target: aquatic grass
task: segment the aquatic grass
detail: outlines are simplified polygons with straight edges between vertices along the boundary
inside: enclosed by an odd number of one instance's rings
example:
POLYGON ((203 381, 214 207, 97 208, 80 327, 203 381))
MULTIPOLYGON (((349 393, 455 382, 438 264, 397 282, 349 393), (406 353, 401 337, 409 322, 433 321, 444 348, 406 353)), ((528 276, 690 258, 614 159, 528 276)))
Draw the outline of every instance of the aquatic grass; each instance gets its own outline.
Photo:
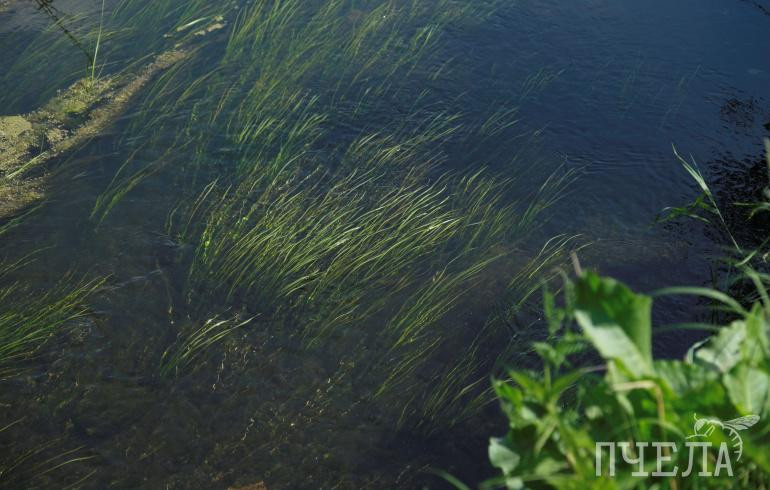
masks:
POLYGON ((353 174, 335 183, 321 196, 313 196, 315 188, 273 195, 272 189, 256 198, 257 204, 244 215, 235 217, 235 224, 228 215, 215 214, 200 250, 201 265, 213 272, 212 280, 220 284, 229 284, 229 297, 238 289, 244 294, 255 293, 288 296, 300 290, 307 290, 309 300, 313 300, 318 289, 345 282, 350 275, 361 272, 365 281, 384 273, 383 268, 397 261, 420 255, 445 233, 450 232, 456 221, 442 205, 441 186, 397 188, 370 204, 361 187, 372 183, 375 176, 353 174), (218 230, 225 231, 224 237, 218 230))
MULTIPOLYGON (((102 279, 82 282, 74 281, 72 277, 66 277, 58 284, 43 291, 31 291, 18 281, 12 281, 7 285, 0 287, 0 373, 8 375, 14 372, 17 365, 34 354, 52 335, 73 322, 87 315, 89 311, 85 303, 86 299, 103 285, 102 279)), ((18 274, 32 260, 29 256, 13 262, 0 264, 0 280, 7 282, 11 274, 18 274)))
MULTIPOLYGON (((282 128, 294 127, 293 119, 312 107, 316 117, 326 125, 331 121, 326 115, 330 110, 337 116, 345 113, 341 108, 356 106, 355 123, 334 118, 334 125, 367 127, 367 114, 360 110, 368 106, 370 112, 386 105, 388 100, 411 100, 413 95, 397 93, 404 77, 412 71, 405 67, 420 65, 431 56, 440 36, 416 32, 427 25, 431 32, 444 29, 452 22, 465 22, 492 8, 485 4, 470 5, 442 0, 441 5, 430 8, 414 2, 381 2, 377 5, 365 5, 359 12, 344 1, 294 2, 258 2, 239 10, 229 20, 229 35, 220 59, 191 83, 189 79, 177 84, 180 90, 177 97, 156 94, 144 104, 155 114, 177 114, 180 100, 195 104, 195 118, 201 113, 210 118, 205 128, 224 127, 236 135, 233 139, 242 162, 266 160, 264 152, 274 148, 262 138, 280 141, 282 128), (325 80, 324 86, 334 86, 332 90, 321 90, 317 80, 325 80), (294 101, 308 103, 307 108, 299 109, 294 101)), ((134 127, 143 126, 151 138, 163 121, 162 117, 150 116, 156 121, 140 121, 134 127)), ((201 154, 211 153, 205 147, 213 143, 205 130, 202 136, 192 136, 201 146, 201 154)), ((194 169, 205 164, 205 160, 198 160, 184 167, 194 169)), ((200 123, 192 120, 186 130, 200 123)), ((159 160, 149 165, 166 165, 159 160)))
POLYGON ((706 182, 696 163, 693 161, 689 162, 682 157, 678 152, 674 146, 673 149, 674 154, 684 169, 689 173, 692 178, 698 185, 708 203, 707 209, 711 212, 716 215, 721 226, 734 247, 740 253, 741 249, 731 232, 729 227, 722 214, 710 188, 706 182))
POLYGON ((98 34, 97 35, 92 57, 91 58, 90 81, 92 85, 96 82, 96 66, 99 52, 99 48, 101 43, 103 30, 104 13, 105 5, 105 0, 102 0, 100 15, 98 34))
MULTIPOLYGON (((25 487, 31 482, 51 478, 50 474, 70 465, 93 459, 95 457, 85 453, 83 446, 72 449, 61 451, 57 449, 60 441, 55 439, 38 445, 32 448, 14 452, 11 458, 0 460, 0 488, 6 488, 11 489, 25 487)), ((20 419, 0 428, 0 435, 11 430, 25 419, 20 419)), ((96 470, 94 470, 65 488, 75 488, 93 475, 96 470)))
POLYGON ((373 396, 394 403, 392 397, 397 396, 403 410, 398 425, 415 424, 423 431, 430 433, 442 426, 450 426, 477 413, 479 409, 494 400, 494 392, 486 386, 487 376, 504 366, 514 364, 528 353, 521 349, 521 343, 531 339, 532 333, 525 328, 511 329, 511 324, 543 282, 556 274, 556 268, 564 264, 567 251, 575 248, 575 236, 561 236, 550 239, 537 254, 522 264, 511 262, 508 252, 480 261, 453 277, 432 279, 445 284, 428 284, 391 322, 390 326, 396 334, 396 340, 378 366, 386 375, 373 396), (468 307, 468 299, 478 295, 482 290, 490 302, 484 310, 492 310, 476 322, 464 325, 456 321, 451 313, 468 307), (490 274, 497 269, 511 267, 499 276, 512 278, 503 288, 490 288, 490 274), (436 352, 452 352, 451 361, 437 362, 436 352))
MULTIPOLYGON (((206 304, 197 298, 213 295, 226 298, 226 305, 269 320, 271 329, 284 324, 282 335, 298 339, 307 349, 328 348, 329 341, 357 330, 365 344, 385 346, 389 356, 361 360, 364 373, 377 372, 374 393, 379 397, 396 395, 404 424, 416 415, 426 420, 456 420, 464 399, 479 400, 475 408, 490 398, 478 380, 486 376, 489 327, 471 333, 446 320, 473 294, 473 285, 536 225, 538 214, 547 209, 570 178, 556 175, 521 201, 504 195, 514 181, 478 169, 463 175, 442 170, 445 143, 470 131, 461 115, 440 108, 418 107, 426 94, 419 94, 403 118, 367 131, 368 123, 351 138, 336 142, 333 149, 320 151, 339 108, 362 120, 397 78, 395 71, 383 74, 378 67, 381 60, 394 58, 379 49, 398 51, 396 65, 407 71, 429 52, 424 47, 436 41, 432 29, 415 34, 412 44, 391 28, 409 23, 388 20, 404 13, 388 1, 359 22, 353 43, 326 37, 340 25, 338 5, 331 2, 299 27, 292 19, 313 7, 285 1, 277 11, 271 3, 255 4, 252 11, 242 12, 234 22, 223 59, 238 59, 243 68, 216 104, 215 114, 222 115, 237 147, 235 170, 206 187, 189 207, 191 215, 173 218, 182 224, 181 240, 196 244, 187 284, 192 305, 206 304), (427 390, 417 374, 464 342, 469 334, 474 347, 441 362, 456 376, 427 390), (313 91, 306 82, 315 77, 338 81, 332 94, 313 91), (348 63, 323 63, 327 56, 346 59, 348 63), (355 86, 365 79, 370 83, 361 93, 355 86), (344 44, 341 56, 329 47, 344 44), (459 397, 452 391, 463 386, 459 397), (479 398, 477 388, 488 396, 479 398)), ((491 116, 484 131, 497 136, 514 127, 514 109, 491 116)), ((227 75, 226 68, 205 76, 208 88, 224 86, 212 80, 227 75)))
MULTIPOLYGON (((253 195, 234 187, 216 193, 211 185, 193 207, 209 215, 193 260, 189 283, 193 294, 222 292, 234 304, 240 304, 253 314, 295 325, 288 335, 298 336, 307 348, 313 348, 353 328, 362 329, 379 344, 391 342, 390 350, 379 364, 383 378, 374 396, 398 392, 404 416, 422 412, 425 420, 456 420, 463 407, 445 381, 427 392, 414 377, 452 337, 456 339, 458 330, 438 327, 474 290, 474 283, 529 229, 535 213, 527 206, 502 205, 509 181, 484 176, 483 170, 467 176, 446 175, 431 179, 418 165, 406 166, 417 171, 402 172, 400 183, 383 159, 368 170, 364 167, 338 174, 311 174, 306 177, 248 183, 247 190, 266 189, 253 195), (430 405, 408 407, 407 398, 421 401, 430 396, 430 405), (455 401, 447 406, 445 396, 455 401), (377 318, 385 314, 385 324, 377 318)), ((481 339, 473 343, 475 350, 459 356, 455 362, 468 363, 461 369, 450 363, 449 370, 458 374, 451 387, 466 386, 464 393, 472 392, 483 372, 480 366, 491 364, 479 358, 481 339)), ((551 241, 537 256, 528 275, 518 276, 531 292, 539 280, 535 274, 554 259, 570 240, 551 241)), ((360 140, 355 147, 364 148, 376 137, 360 140)), ((494 332, 484 328, 477 335, 483 337, 494 332)), ((399 159, 396 168, 405 168, 399 159)), ((553 179, 547 187, 561 181, 553 179)))
POLYGON ((444 335, 439 336, 431 342, 421 342, 429 334, 428 329, 436 327, 438 322, 446 317, 454 307, 458 306, 463 295, 471 294, 477 283, 478 274, 500 257, 493 257, 474 264, 467 269, 453 274, 442 271, 433 276, 421 289, 417 291, 403 304, 401 308, 389 321, 385 327, 385 332, 394 338, 390 351, 387 356, 391 361, 396 358, 395 353, 401 348, 408 348, 416 344, 422 344, 422 347, 406 355, 404 360, 400 360, 394 364, 385 381, 376 392, 375 396, 392 389, 395 380, 404 378, 418 367, 428 351, 432 350, 444 335))
MULTIPOLYGON (((85 56, 87 66, 91 60, 91 51, 84 47, 92 24, 90 17, 85 14, 66 15, 62 14, 61 18, 54 18, 50 25, 41 31, 15 59, 9 60, 7 68, 0 76, 0 86, 5 89, 0 91, 0 98, 6 111, 11 111, 20 99, 33 93, 39 105, 53 96, 57 89, 64 88, 82 75, 85 56), (36 82, 22 75, 37 72, 41 67, 46 67, 47 78, 38 86, 33 86, 35 90, 29 90, 30 86, 25 86, 25 92, 19 91, 20 85, 17 80, 24 79, 29 85, 36 82), (60 62, 52 63, 53 59, 60 62), (65 53, 71 53, 69 57, 65 53)), ((26 112, 26 107, 15 112, 26 112)))
MULTIPOLYGON (((98 225, 104 221, 114 206, 118 204, 122 199, 137 186, 141 184, 145 179, 162 170, 163 166, 159 165, 151 166, 142 166, 131 175, 122 175, 128 172, 133 159, 139 151, 137 148, 115 172, 110 183, 101 194, 97 197, 91 212, 90 218, 98 225)), ((186 145, 177 143, 178 142, 184 142, 185 136, 180 134, 175 137, 175 141, 165 152, 160 158, 165 159, 169 156, 185 149, 186 145)))
MULTIPOLYGON (((41 290, 32 288, 16 277, 24 277, 25 270, 35 259, 35 253, 13 261, 0 262, 0 289, 0 385, 22 372, 27 362, 37 355, 50 339, 90 313, 86 302, 103 284, 103 280, 79 281, 72 275, 67 275, 54 285, 41 290)), ((83 452, 83 447, 62 451, 57 450, 59 441, 55 439, 22 450, 14 443, 3 446, 4 453, 0 460, 0 488, 18 488, 28 485, 31 479, 40 479, 60 469, 93 458, 83 452)), ((0 428, 0 437, 13 430, 14 426, 22 424, 22 418, 0 428)), ((89 473, 73 485, 81 483, 93 473, 89 473)), ((27 214, 17 219, 26 218, 27 214)))
POLYGON ((765 159, 768 169, 766 185, 756 202, 739 202, 730 204, 749 209, 745 222, 728 222, 704 176, 694 161, 687 161, 674 149, 674 153, 677 159, 697 185, 701 192, 695 200, 684 206, 665 208, 657 221, 666 221, 684 217, 697 220, 712 226, 724 237, 725 241, 723 245, 724 257, 717 260, 720 276, 718 285, 716 278, 712 288, 669 288, 658 293, 685 294, 710 298, 713 312, 721 312, 745 314, 745 306, 762 300, 761 291, 756 288, 757 282, 769 284, 766 272, 767 245, 770 241, 763 229, 759 228, 755 230, 753 220, 758 214, 770 209, 770 150, 770 140, 764 139, 765 159), (745 230, 752 231, 761 241, 753 246, 739 243, 737 236, 747 236, 737 233, 745 230), (731 295, 740 297, 741 303, 732 298, 731 295))
MULTIPOLYGON (((425 91, 406 90, 420 80, 437 80, 457 67, 440 58, 440 40, 451 24, 467 22, 489 7, 489 3, 396 1, 364 2, 358 11, 342 0, 311 2, 290 0, 251 3, 228 17, 227 33, 151 84, 129 123, 124 149, 130 154, 94 207, 92 218, 100 223, 125 195, 155 173, 165 170, 189 188, 190 200, 175 207, 168 218, 170 235, 192 247, 185 287, 186 309, 196 327, 184 327, 161 361, 161 375, 170 376, 192 371, 236 331, 230 318, 256 317, 249 328, 266 328, 306 349, 333 349, 337 340, 356 336, 373 355, 357 359, 378 397, 397 397, 393 407, 405 424, 415 420, 455 421, 464 413, 463 402, 477 408, 485 400, 483 382, 501 349, 494 344, 501 327, 483 319, 463 327, 452 316, 473 301, 494 305, 494 294, 480 300, 477 285, 499 292, 525 262, 513 254, 569 180, 562 171, 524 196, 509 195, 520 175, 501 176, 482 166, 506 152, 501 148, 463 173, 445 168, 452 146, 482 134, 490 142, 510 133, 517 124, 515 107, 492 107, 489 116, 473 122, 456 109, 460 104, 425 91), (437 380, 427 390, 422 375, 427 367, 440 365, 453 375, 450 380, 437 380)), ((185 17, 168 25, 184 28, 206 16, 208 11, 185 17)), ((121 17, 140 4, 128 2, 114 10, 121 17)), ((535 274, 521 278, 530 291, 535 274)), ((156 8, 144 6, 142 16, 156 8)))
MULTIPOLYGON (((159 360, 158 371, 166 384, 210 366, 232 347, 267 332, 280 346, 297 346, 310 357, 321 354, 349 361, 329 379, 349 378, 366 387, 388 421, 426 433, 462 420, 490 400, 484 382, 507 343, 500 343, 500 326, 484 317, 500 292, 527 260, 519 250, 547 207, 546 191, 558 188, 559 176, 546 182, 543 190, 516 195, 521 186, 519 168, 481 169, 492 157, 465 163, 457 144, 478 125, 459 110, 460 100, 409 88, 423 80, 437 80, 462 63, 447 63, 436 50, 448 23, 473 16, 479 3, 402 1, 361 3, 362 14, 352 12, 352 2, 282 1, 252 2, 228 17, 228 29, 203 49, 152 82, 125 124, 118 145, 124 161, 94 207, 92 218, 98 225, 131 190, 162 171, 188 190, 188 200, 170 204, 169 234, 180 246, 179 268, 187 272, 171 326, 177 334, 159 360)), ((136 24, 155 34, 158 23, 170 26, 171 42, 192 32, 207 12, 190 13, 183 4, 174 3, 181 20, 172 22, 170 3, 127 2, 114 11, 119 18, 144 3, 136 24), (167 16, 158 22, 153 11, 167 16)), ((488 118, 487 141, 504 140, 515 126, 515 111, 510 107, 488 118)), ((130 39, 136 32, 122 31, 115 20, 108 27, 116 39, 130 39)), ((340 395, 326 391, 311 396, 337 407, 340 395)), ((522 276, 528 284, 539 279, 533 275, 522 276)))
POLYGON ((180 342, 166 350, 163 355, 161 361, 160 375, 167 377, 194 366, 195 364, 206 351, 216 344, 223 341, 235 331, 249 324, 253 319, 241 320, 237 317, 227 318, 222 319, 218 316, 206 320, 199 328, 180 331, 179 338, 180 342))

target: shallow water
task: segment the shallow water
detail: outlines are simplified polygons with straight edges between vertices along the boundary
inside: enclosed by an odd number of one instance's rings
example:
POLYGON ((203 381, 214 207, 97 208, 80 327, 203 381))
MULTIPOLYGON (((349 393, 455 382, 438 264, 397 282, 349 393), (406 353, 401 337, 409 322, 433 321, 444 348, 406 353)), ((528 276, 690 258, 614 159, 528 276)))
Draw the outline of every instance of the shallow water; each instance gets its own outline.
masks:
MULTIPOLYGON (((182 314, 185 246, 166 234, 167 212, 190 193, 186 182, 167 168, 132 189, 99 226, 89 218, 96 199, 108 187, 118 169, 147 136, 131 124, 147 114, 130 110, 105 134, 56 164, 65 169, 54 176, 48 201, 40 211, 2 240, 6 255, 19 256, 47 246, 23 280, 47 286, 68 272, 109 277, 108 287, 92 300, 96 315, 59 340, 55 350, 33 363, 26 375, 8 383, 0 395, 4 422, 27 417, 3 437, 4 452, 55 440, 57 451, 78 448, 91 459, 34 480, 39 487, 58 488, 87 476, 83 488, 224 488, 264 481, 271 488, 407 488, 443 485, 422 471, 427 466, 443 468, 472 483, 489 475, 484 448, 488 435, 503 429, 496 419, 479 417, 430 435, 411 429, 396 431, 388 408, 367 400, 369 377, 356 373, 357 357, 344 354, 360 341, 342 336, 311 352, 271 329, 248 333, 224 353, 220 364, 169 382, 155 376, 160 357, 190 314, 182 314)), ((725 175, 748 173, 769 133, 770 19, 760 2, 714 0, 579 2, 513 1, 483 23, 449 31, 439 55, 457 57, 463 64, 449 79, 431 83, 417 76, 404 82, 414 93, 428 86, 435 102, 457 106, 471 117, 496 106, 519 106, 519 125, 491 144, 470 140, 447 150, 449 168, 464 168, 481 163, 522 178, 506 191, 513 197, 526 194, 558 167, 574 169, 580 176, 533 237, 517 253, 529 257, 549 235, 578 232, 594 244, 580 254, 584 265, 618 277, 641 291, 674 284, 704 284, 711 278, 710 263, 702 257, 719 249, 712 233, 695 224, 654 225, 655 218, 664 207, 686 203, 696 195, 696 188, 673 156, 671 145, 696 159, 717 192, 731 196, 725 175), (499 154, 520 147, 522 157, 512 165, 499 154), (527 79, 548 82, 528 90, 527 79)), ((23 51, 52 21, 42 12, 18 3, 0 16, 1 94, 3 114, 26 113, 82 75, 83 55, 64 41, 60 57, 18 69, 23 51)), ((654 311, 658 322, 674 322, 703 311, 690 301, 666 300, 654 311)), ((118 70, 144 48, 114 43, 105 47, 106 71, 118 70)), ((137 154, 138 164, 162 158, 174 135, 162 135, 137 154)), ((691 334, 657 338, 658 355, 680 355, 691 334)), ((54 1, 62 15, 98 12, 100 2, 54 1)), ((458 325, 482 316, 493 303, 482 290, 458 325)), ((222 39, 205 45, 189 76, 201 71, 221 50, 222 39)), ((340 115, 330 146, 357 131, 340 115)), ((372 116, 386 120, 399 116, 405 109, 394 103, 372 116)), ((233 149, 217 147, 218 166, 231 164, 233 149)), ((221 171, 213 165, 202 170, 202 180, 221 171)), ((63 34, 53 27, 49 39, 61 39, 63 34)), ((147 32, 150 46, 160 33, 147 32)), ((174 155, 175 164, 193 156, 174 155)))

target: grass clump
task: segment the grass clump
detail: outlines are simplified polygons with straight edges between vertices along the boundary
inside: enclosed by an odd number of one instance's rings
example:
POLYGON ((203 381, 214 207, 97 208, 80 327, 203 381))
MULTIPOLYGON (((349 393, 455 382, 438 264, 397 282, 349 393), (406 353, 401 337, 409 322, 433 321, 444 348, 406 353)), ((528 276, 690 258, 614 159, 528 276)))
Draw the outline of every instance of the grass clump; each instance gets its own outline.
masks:
POLYGON ((49 338, 73 322, 86 316, 89 310, 85 305, 86 299, 101 286, 102 281, 90 281, 72 285, 70 277, 58 284, 41 292, 31 291, 20 281, 8 279, 13 274, 18 274, 29 261, 24 260, 0 265, 0 280, 7 284, 0 288, 0 373, 7 375, 15 371, 17 365, 33 356, 49 338))
MULTIPOLYGON (((455 388, 474 399, 475 408, 490 398, 478 382, 515 350, 504 338, 515 310, 533 290, 540 271, 547 270, 569 242, 557 239, 532 261, 523 250, 542 213, 556 198, 570 176, 556 176, 523 195, 511 196, 511 189, 520 178, 502 160, 493 171, 486 160, 466 161, 457 149, 479 136, 504 148, 517 117, 514 108, 494 108, 490 114, 469 118, 459 110, 461 94, 453 98, 429 89, 413 91, 414 84, 429 87, 463 65, 449 61, 441 41, 448 30, 479 22, 496 9, 496 2, 425 2, 399 0, 355 2, 339 0, 254 2, 237 9, 193 3, 124 1, 104 12, 103 29, 90 28, 102 59, 116 60, 137 50, 115 53, 120 40, 134 39, 141 24, 153 33, 166 32, 168 41, 151 40, 145 48, 157 53, 166 42, 178 46, 214 21, 223 34, 157 74, 137 98, 137 110, 128 117, 118 142, 127 158, 94 206, 92 219, 100 224, 127 194, 158 173, 170 174, 188 196, 169 216, 169 234, 193 250, 182 262, 185 273, 183 300, 173 308, 184 320, 161 362, 161 375, 171 377, 197 369, 235 340, 233 334, 270 330, 287 343, 334 357, 354 357, 357 368, 351 375, 365 387, 367 397, 392 404, 400 423, 430 426, 432 420, 457 421, 467 398, 454 396, 455 388), (435 365, 450 366, 452 380, 439 379, 435 365), (504 296, 508 311, 486 315, 504 296), (479 314, 471 322, 463 312, 467 309, 479 314)), ((514 153, 496 147, 495 156, 514 153)))

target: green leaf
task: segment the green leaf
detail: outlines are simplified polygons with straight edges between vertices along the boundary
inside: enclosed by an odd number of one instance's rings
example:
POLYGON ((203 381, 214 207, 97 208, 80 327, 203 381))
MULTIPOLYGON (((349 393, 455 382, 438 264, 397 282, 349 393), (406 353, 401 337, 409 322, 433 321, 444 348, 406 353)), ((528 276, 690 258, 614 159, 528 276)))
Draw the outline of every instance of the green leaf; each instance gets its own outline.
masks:
POLYGON ((746 339, 746 323, 741 320, 733 322, 730 326, 722 328, 718 334, 714 336, 702 347, 696 350, 694 354, 694 359, 696 362, 708 365, 722 372, 727 372, 742 360, 742 346, 746 339))
POLYGON ((725 375, 723 381, 729 395, 730 399, 740 413, 745 415, 754 414, 764 417, 770 415, 770 377, 767 372, 754 368, 743 365, 739 365, 733 372, 725 375))
POLYGON ((589 271, 576 283, 576 318, 593 343, 602 354, 607 353, 610 358, 623 359, 625 354, 634 354, 634 359, 626 359, 631 368, 635 368, 640 355, 645 366, 637 366, 645 370, 651 366, 652 359, 651 338, 651 313, 652 299, 647 296, 634 293, 624 285, 613 279, 601 277, 589 271), (630 340, 635 349, 629 349, 623 337, 630 340))
POLYGON ((505 483, 507 490, 522 490, 526 488, 523 481, 520 477, 509 477, 511 478, 506 478, 505 483))
POLYGON ((509 421, 509 426, 514 429, 518 429, 539 423, 539 418, 527 405, 524 400, 524 395, 520 389, 507 382, 499 380, 494 380, 493 386, 501 402, 502 408, 509 421))
MULTIPOLYGON (((719 374, 713 370, 703 369, 703 367, 679 361, 669 360, 659 360, 654 363, 656 373, 666 387, 680 398, 688 398, 696 396, 701 397, 707 392, 711 393, 715 392, 719 396, 725 395, 721 389, 715 391, 718 386, 719 374)), ((715 404, 719 404, 719 400, 713 400, 715 404)))
POLYGON ((674 295, 687 295, 698 296, 708 298, 723 304, 736 313, 743 315, 747 315, 748 313, 737 300, 724 293, 710 288, 700 287, 679 287, 670 287, 657 290, 653 292, 653 296, 674 295))
POLYGON ((565 359, 551 344, 544 342, 533 342, 532 346, 535 352, 548 364, 552 366, 558 367, 565 359))
POLYGON ((546 397, 545 388, 542 380, 535 376, 523 371, 509 371, 509 375, 513 381, 520 385, 526 394, 540 401, 545 401, 546 397))
POLYGON ((767 362, 770 357, 770 350, 768 338, 768 330, 764 315, 764 311, 759 304, 755 304, 745 321, 746 325, 746 337, 748 341, 744 342, 742 352, 743 358, 753 366, 761 365, 767 362))
POLYGON ((501 438, 490 438, 490 442, 488 450, 490 462, 493 466, 500 469, 506 476, 512 473, 513 471, 518 465, 521 459, 519 455, 507 447, 501 438))
POLYGON ((624 368, 623 371, 629 374, 634 378, 652 376, 653 372, 649 361, 619 326, 605 325, 595 326, 590 316, 582 311, 578 311, 575 316, 578 323, 582 328, 585 334, 603 358, 613 360, 624 368))
POLYGON ((564 311, 557 308, 554 294, 544 288, 544 296, 543 300, 544 314, 547 321, 549 335, 553 336, 560 328, 564 317, 564 311))
POLYGON ((548 476, 560 472, 569 468, 569 465, 564 461, 558 461, 552 458, 546 458, 537 464, 534 470, 534 474, 540 476, 548 476))
POLYGON ((578 370, 569 372, 553 380, 551 390, 551 401, 555 403, 567 389, 576 384, 586 373, 582 370, 578 370))

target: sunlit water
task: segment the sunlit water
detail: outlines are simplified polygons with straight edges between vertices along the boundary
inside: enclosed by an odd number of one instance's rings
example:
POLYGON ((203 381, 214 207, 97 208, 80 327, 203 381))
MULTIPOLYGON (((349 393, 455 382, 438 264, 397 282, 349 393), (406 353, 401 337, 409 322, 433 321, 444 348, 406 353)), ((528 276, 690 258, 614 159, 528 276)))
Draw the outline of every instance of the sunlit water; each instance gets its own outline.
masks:
MULTIPOLYGON (((312 355, 268 332, 250 338, 251 344, 228 354, 230 365, 240 369, 235 380, 222 372, 201 372, 176 382, 161 382, 151 374, 173 334, 170 308, 182 270, 177 266, 178 246, 165 235, 166 212, 183 192, 177 180, 164 175, 149 179, 128 195, 98 228, 88 217, 95 201, 126 157, 121 134, 133 116, 130 111, 106 133, 61 163, 73 168, 56 177, 48 203, 35 217, 3 240, 12 257, 48 246, 24 280, 47 285, 70 271, 110 277, 108 288, 93 301, 97 316, 61 339, 60 353, 41 359, 29 374, 8 384, 0 394, 3 422, 26 418, 3 436, 6 452, 54 441, 59 452, 80 447, 88 459, 50 477, 47 485, 53 489, 86 477, 84 488, 224 488, 263 481, 271 488, 409 488, 423 484, 440 488, 442 484, 422 471, 428 466, 442 468, 472 483, 490 475, 483 448, 488 435, 505 430, 497 419, 473 420, 432 436, 394 430, 375 405, 362 400, 361 378, 344 374, 356 368, 319 350, 312 355)), ((760 157, 762 136, 770 136, 770 63, 770 17, 762 2, 731 0, 572 2, 547 0, 515 2, 478 29, 449 33, 447 52, 461 57, 469 68, 446 86, 431 87, 447 97, 470 91, 463 110, 472 115, 476 107, 516 102, 527 79, 540 70, 550 80, 522 102, 519 117, 527 131, 543 129, 526 158, 542 163, 542 178, 560 164, 580 174, 528 249, 555 233, 580 233, 595 245, 580 254, 585 265, 616 276, 643 291, 670 284, 705 284, 710 278, 710 265, 702 256, 718 249, 713 235, 695 224, 654 225, 663 207, 684 204, 698 193, 672 154, 672 143, 684 155, 692 154, 718 192, 731 196, 727 175, 745 175, 760 157)), ((70 57, 48 66, 31 66, 22 79, 2 81, 3 114, 27 112, 78 77, 83 61, 75 48, 70 57)), ((0 15, 0 68, 14 63, 22 47, 53 22, 42 12, 19 2, 0 15)), ((693 316, 697 304, 666 301, 654 312, 659 321, 672 322, 693 316)), ((673 335, 658 341, 658 353, 679 356, 687 336, 673 335)), ((97 2, 54 2, 64 14, 98 11, 97 2)), ((457 157, 448 165, 465 166, 471 159, 457 157)), ((529 192, 524 188, 511 188, 510 193, 529 192)))

